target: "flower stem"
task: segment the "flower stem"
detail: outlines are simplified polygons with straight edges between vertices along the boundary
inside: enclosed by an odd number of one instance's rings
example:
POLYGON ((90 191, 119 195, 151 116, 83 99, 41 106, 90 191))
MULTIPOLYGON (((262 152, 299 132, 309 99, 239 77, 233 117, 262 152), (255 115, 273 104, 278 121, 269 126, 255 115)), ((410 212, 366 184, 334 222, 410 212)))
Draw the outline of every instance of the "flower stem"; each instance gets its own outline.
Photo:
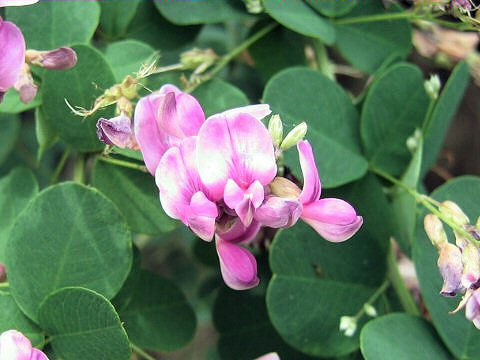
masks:
POLYGON ((7 288, 9 287, 9 283, 7 282, 2 282, 4 283, 0 283, 0 288, 7 288))
POLYGON ((188 86, 187 92, 193 92, 197 87, 211 79, 229 63, 232 59, 236 57, 246 49, 254 43, 273 30, 279 24, 275 23, 271 23, 258 31, 254 34, 221 58, 217 65, 205 75, 199 78, 198 81, 189 87, 188 86))
POLYGON ((436 100, 431 99, 429 103, 428 109, 424 120, 422 130, 422 134, 426 134, 426 133, 429 129, 431 125, 432 118, 433 112, 435 108, 436 102, 436 100))
POLYGON ((386 290, 389 286, 390 282, 387 278, 381 285, 372 295, 367 301, 364 305, 357 313, 354 317, 357 321, 358 320, 365 314, 365 305, 373 305, 377 300, 386 290))
POLYGON ((74 168, 74 176, 73 180, 76 182, 83 184, 85 179, 85 154, 81 153, 78 153, 75 161, 74 168))
POLYGON ((146 360, 156 360, 156 359, 144 351, 144 350, 132 343, 131 342, 131 346, 134 352, 135 352, 141 356, 146 360))
POLYGON ((51 185, 55 184, 58 180, 59 176, 63 169, 67 160, 71 153, 71 149, 69 148, 67 148, 63 154, 50 180, 50 185, 51 185))
POLYGON ((418 14, 411 12, 406 11, 402 11, 402 12, 378 14, 362 16, 346 18, 335 20, 336 25, 346 25, 364 23, 384 21, 393 20, 397 20, 413 18, 418 17, 418 14))
POLYGON ((394 249, 393 244, 391 244, 388 256, 387 257, 387 274, 392 286, 396 293, 402 306, 408 314, 419 316, 420 313, 414 300, 410 292, 407 288, 403 279, 400 274, 394 249))
POLYGON ((112 158, 103 156, 98 156, 98 160, 115 165, 124 167, 137 170, 144 172, 148 172, 146 166, 135 163, 117 159, 112 158))
POLYGON ((401 181, 397 179, 383 171, 370 165, 369 169, 372 172, 400 187, 407 191, 410 195, 414 197, 417 202, 421 204, 431 212, 439 218, 451 228, 460 234, 465 238, 476 245, 480 247, 480 241, 476 240, 470 233, 443 214, 434 205, 437 204, 436 201, 425 195, 419 193, 405 184, 401 181))

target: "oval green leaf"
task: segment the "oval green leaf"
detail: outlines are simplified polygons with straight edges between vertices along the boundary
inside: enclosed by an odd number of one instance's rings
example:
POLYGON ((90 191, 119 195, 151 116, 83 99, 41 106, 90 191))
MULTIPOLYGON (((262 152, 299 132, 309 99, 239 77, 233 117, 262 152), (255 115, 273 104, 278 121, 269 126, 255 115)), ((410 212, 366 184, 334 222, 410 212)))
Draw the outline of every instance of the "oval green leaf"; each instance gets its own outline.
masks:
POLYGON ((117 38, 125 35, 128 27, 135 15, 140 2, 141 1, 109 0, 107 1, 98 1, 101 7, 100 26, 101 31, 111 38, 117 38))
POLYGON ((407 139, 414 134, 415 129, 421 129, 428 108, 429 100, 423 86, 423 75, 417 67, 404 63, 393 66, 381 75, 370 88, 362 109, 361 122, 361 134, 366 154, 372 165, 393 175, 397 176, 402 174, 412 157, 406 145, 407 139))
POLYGON ((42 109, 44 115, 56 130, 60 138, 77 150, 87 152, 101 150, 104 146, 98 139, 96 133, 96 121, 101 117, 109 118, 113 116, 113 110, 110 108, 100 111, 89 117, 83 118, 72 113, 66 103, 67 100, 71 106, 90 109, 98 96, 115 83, 115 79, 112 70, 101 53, 89 46, 83 45, 73 46, 78 56, 78 62, 75 67, 67 71, 49 71, 45 73, 44 80, 42 84, 44 98, 42 109))
POLYGON ((5 263, 6 260, 5 251, 7 241, 11 233, 12 228, 16 218, 19 214, 26 206, 29 201, 38 193, 38 183, 33 173, 29 170, 25 168, 15 168, 6 176, 0 179, 0 192, 2 195, 0 198, 0 212, 3 216, 0 216, 0 263, 5 263))
POLYGON ((7 19, 13 22, 22 29, 28 48, 40 50, 48 50, 80 43, 86 43, 90 41, 99 23, 100 7, 96 1, 78 2, 39 1, 38 3, 24 7, 7 7, 6 12, 7 19))
POLYGON ((351 11, 358 4, 358 0, 347 0, 349 1, 341 0, 330 0, 326 1, 312 0, 305 1, 312 7, 319 12, 324 15, 328 17, 336 17, 340 16, 345 15, 351 11))
POLYGON ((50 293, 60 288, 68 286, 83 286, 99 292, 111 299, 120 289, 130 270, 132 259, 132 250, 131 235, 125 220, 113 203, 97 191, 79 184, 66 182, 46 189, 31 201, 17 218, 6 245, 6 262, 12 295, 26 315, 35 321, 40 303, 50 293))
POLYGON ((130 339, 135 345, 143 348, 160 351, 173 351, 186 345, 193 337, 196 326, 196 320, 195 313, 178 287, 170 281, 145 270, 134 270, 127 280, 124 287, 113 300, 130 339))
POLYGON ((129 360, 131 353, 130 345, 127 335, 113 306, 105 297, 93 291, 78 287, 67 287, 59 290, 50 295, 43 301, 39 310, 39 321, 41 326, 51 338, 51 343, 56 355, 62 358, 70 360, 129 360))
POLYGON ((405 314, 390 314, 371 321, 364 327, 361 333, 360 340, 362 353, 366 360, 421 360, 428 359, 443 360, 452 359, 446 350, 430 324, 423 319, 405 314))
POLYGON ((0 164, 2 164, 12 150, 15 144, 20 133, 21 123, 20 118, 14 115, 10 115, 0 114, 0 125, 2 129, 0 132, 0 164))
MULTIPOLYGON (((425 234, 423 227, 423 219, 427 212, 423 210, 419 217, 416 234, 416 239, 413 249, 413 257, 422 295, 437 331, 451 352, 459 359, 475 359, 480 358, 480 333, 471 322, 466 319, 463 310, 454 315, 448 313, 457 307, 460 297, 450 298, 442 297, 439 293, 443 282, 437 267, 438 254, 425 234)), ((457 178, 448 182, 435 190, 431 195, 437 201, 451 200, 458 204, 471 220, 475 222, 479 215, 480 191, 480 178, 476 177, 466 176, 457 178)), ((455 243, 453 236, 449 235, 449 241, 455 243)))
POLYGON ((150 175, 137 170, 125 168, 105 163, 101 161, 97 161, 94 168, 92 183, 96 187, 116 204, 125 217, 133 232, 153 235, 174 230, 178 223, 166 215, 162 209, 159 199, 157 187, 155 185, 155 179, 150 175))
POLYGON ((288 2, 276 0, 264 0, 263 4, 267 13, 282 25, 294 31, 304 35, 317 38, 326 44, 330 45, 334 43, 335 39, 335 28, 329 20, 323 17, 312 8, 305 1, 288 1, 288 2))
MULTIPOLYGON (((314 148, 317 166, 322 178, 322 186, 327 187, 335 187, 360 178, 366 173, 368 165, 366 159, 361 155, 360 150, 358 129, 359 123, 358 114, 349 97, 339 85, 318 72, 304 68, 292 68, 280 72, 269 81, 264 92, 264 102, 271 106, 273 113, 280 114, 286 131, 290 130, 296 125, 304 121, 308 123, 308 130, 306 138, 310 141, 314 148)), ((298 159, 298 154, 294 148, 285 152, 285 162, 291 169, 296 177, 301 179, 301 172, 298 159)))

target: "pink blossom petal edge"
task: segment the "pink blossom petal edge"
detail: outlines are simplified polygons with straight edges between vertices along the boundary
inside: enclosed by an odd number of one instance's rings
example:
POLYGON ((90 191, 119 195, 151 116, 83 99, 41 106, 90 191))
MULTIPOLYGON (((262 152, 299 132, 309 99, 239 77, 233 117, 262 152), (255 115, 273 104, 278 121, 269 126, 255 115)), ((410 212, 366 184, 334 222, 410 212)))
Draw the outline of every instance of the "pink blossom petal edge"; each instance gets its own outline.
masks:
POLYGON ((7 21, 3 21, 0 16, 0 92, 5 92, 15 84, 18 79, 25 60, 25 42, 22 34, 19 28, 14 24, 7 21))
POLYGON ((21 6, 30 5, 38 2, 40 0, 0 0, 0 7, 13 6, 21 6))

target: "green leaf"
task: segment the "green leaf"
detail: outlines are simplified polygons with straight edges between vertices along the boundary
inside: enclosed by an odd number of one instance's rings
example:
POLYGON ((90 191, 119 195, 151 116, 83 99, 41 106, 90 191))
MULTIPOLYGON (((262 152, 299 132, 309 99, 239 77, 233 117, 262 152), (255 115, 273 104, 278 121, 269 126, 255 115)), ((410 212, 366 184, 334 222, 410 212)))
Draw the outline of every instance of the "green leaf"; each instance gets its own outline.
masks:
POLYGON ((421 360, 428 359, 444 360, 452 359, 439 340, 430 324, 423 319, 405 314, 390 314, 371 321, 363 328, 360 340, 362 353, 366 360, 421 360))
POLYGON ((153 61, 153 56, 155 52, 153 48, 146 44, 135 40, 124 40, 126 41, 121 41, 110 44, 106 49, 105 56, 112 68, 117 81, 120 82, 128 75, 134 76, 135 73, 139 71, 142 65, 153 61))
MULTIPOLYGON (((438 253, 427 237, 423 228, 423 220, 428 211, 424 211, 420 214, 417 226, 416 239, 413 249, 413 257, 422 295, 435 327, 446 345, 456 358, 463 359, 475 359, 480 358, 480 333, 471 322, 466 319, 463 310, 454 315, 448 313, 456 308, 460 300, 459 296, 452 298, 443 297, 439 294, 443 281, 437 267, 438 253)), ((451 200, 458 204, 474 223, 479 215, 478 208, 480 201, 480 177, 464 176, 448 182, 435 190, 430 196, 438 201, 451 200)), ((452 235, 448 232, 449 242, 456 243, 452 235)))
POLYGON ((112 146, 112 151, 113 153, 121 155, 125 157, 137 160, 143 162, 143 156, 140 150, 134 150, 126 148, 121 148, 114 146, 112 146))
POLYGON ((193 337, 196 325, 196 318, 193 310, 182 293, 175 284, 150 272, 142 270, 134 270, 127 280, 124 287, 113 300, 130 339, 134 344, 142 348, 160 351, 173 351, 186 345, 193 337))
POLYGON ((442 92, 437 101, 427 128, 425 130, 425 150, 423 158, 422 171, 422 178, 434 164, 441 148, 450 125, 451 120, 459 107, 470 78, 469 69, 467 62, 462 62, 456 66, 450 76, 442 92))
POLYGON ((41 97, 41 87, 39 92, 35 98, 29 104, 24 104, 20 99, 18 91, 17 92, 14 88, 10 88, 4 96, 3 100, 0 104, 0 113, 11 114, 18 114, 25 111, 29 110, 41 105, 42 102, 41 97))
POLYGON ((421 128, 426 114, 429 101, 423 86, 423 75, 417 67, 404 63, 393 66, 379 77, 371 87, 364 104, 361 117, 361 134, 366 154, 372 165, 393 175, 398 176, 403 172, 411 159, 411 155, 406 145, 407 140, 417 128, 421 128))
POLYGON ((264 297, 253 293, 252 291, 244 291, 240 292, 225 289, 219 292, 213 308, 213 320, 216 328, 220 335, 218 343, 218 349, 221 359, 237 360, 246 359, 253 359, 270 352, 277 352, 282 359, 293 359, 298 360, 311 358, 298 352, 285 343, 273 327, 268 317, 267 310, 264 297))
POLYGON ((83 45, 73 46, 78 55, 78 62, 75 67, 67 71, 46 71, 42 85, 44 93, 42 110, 44 115, 56 130, 60 138, 77 150, 87 152, 101 150, 104 146, 98 139, 96 133, 96 123, 99 117, 110 118, 114 115, 111 108, 97 112, 93 115, 86 118, 73 114, 64 101, 69 101, 71 106, 90 109, 98 96, 115 83, 115 79, 112 70, 101 53, 89 46, 83 45))
POLYGON ((14 115, 10 115, 0 114, 0 125, 2 129, 0 132, 0 164, 5 161, 7 157, 13 149, 18 138, 19 137, 21 124, 20 118, 14 115))
POLYGON ((351 11, 347 17, 338 20, 339 23, 335 26, 337 35, 336 40, 336 44, 341 54, 355 67, 368 73, 373 73, 386 59, 394 54, 405 58, 411 50, 412 29, 408 21, 398 19, 386 21, 380 21, 346 24, 341 24, 342 21, 347 21, 356 17, 371 16, 377 14, 386 14, 399 11, 395 5, 389 10, 386 11, 381 1, 363 1, 361 5, 357 6, 351 11))
POLYGON ((206 117, 222 112, 229 109, 248 105, 249 101, 243 92, 234 86, 219 79, 213 79, 197 88, 193 93, 201 105, 205 113, 206 117))
POLYGON ((44 335, 41 329, 24 315, 14 300, 12 296, 7 293, 0 293, 0 333, 8 330, 15 329, 21 332, 30 339, 30 340, 35 347, 41 346, 44 342, 44 335))
POLYGON ((110 164, 101 161, 97 161, 94 168, 92 181, 95 186, 116 204, 125 217, 132 230, 135 232, 153 235, 171 231, 176 228, 177 222, 167 216, 162 209, 159 199, 158 190, 155 184, 155 179, 150 175, 137 170, 125 168, 110 164))
POLYGON ((279 23, 288 28, 303 35, 314 37, 322 40, 325 44, 332 45, 335 40, 335 29, 332 23, 318 13, 305 2, 301 1, 290 1, 288 2, 276 0, 264 0, 263 2, 266 12, 279 23))
MULTIPOLYGON (((327 187, 333 187, 341 185, 362 177, 367 169, 367 162, 360 153, 358 129, 358 114, 349 97, 339 85, 318 72, 304 68, 292 68, 283 71, 273 77, 266 86, 264 93, 264 102, 271 105, 273 113, 280 114, 286 132, 291 130, 294 126, 304 121, 308 124, 307 138, 314 147, 317 165, 322 178, 322 186, 327 187)), ((301 178, 301 172, 298 159, 298 154, 294 148, 285 153, 285 162, 291 169, 297 178, 301 178)), ((296 1, 287 4, 301 3, 296 1)))
POLYGON ((148 1, 137 1, 138 5, 137 11, 128 29, 127 38, 135 39, 147 43, 157 50, 162 50, 162 60, 164 60, 164 50, 169 50, 181 48, 190 43, 195 39, 200 28, 199 26, 176 26, 167 21, 157 10, 155 6, 158 2, 148 1))
MULTIPOLYGON (((417 212, 417 203, 415 198, 405 190, 402 188, 397 186, 393 195, 392 204, 393 214, 395 218, 396 235, 395 237, 400 247, 404 253, 410 255, 411 251, 411 245, 413 244, 415 231, 417 212)), ((422 165, 423 145, 423 140, 420 140, 418 146, 408 167, 400 180, 405 185, 412 189, 417 189, 420 179, 420 170, 422 165)))
POLYGON ((233 0, 211 1, 213 0, 198 0, 194 1, 155 1, 155 5, 162 15, 171 22, 178 25, 190 25, 199 24, 218 23, 239 18, 246 16, 241 12, 241 8, 236 5, 237 1, 233 0))
POLYGON ((58 139, 57 133, 50 122, 48 118, 43 115, 41 108, 35 108, 35 131, 38 144, 37 158, 38 162, 42 157, 45 151, 51 147, 58 139))
POLYGON ((80 43, 86 43, 90 41, 99 22, 100 11, 100 7, 95 1, 83 2, 63 2, 39 1, 38 3, 25 7, 7 7, 6 12, 6 18, 14 23, 22 29, 28 48, 40 50, 48 50, 80 43))
POLYGON ((74 183, 67 182, 46 189, 32 200, 17 218, 6 246, 6 262, 12 295, 24 313, 33 320, 37 319, 39 305, 46 296, 57 289, 68 286, 82 286, 99 292, 111 299, 120 289, 130 270, 132 259, 131 235, 126 222, 113 203, 96 190, 74 183))
POLYGON ((99 3, 101 8, 100 25, 101 30, 111 38, 115 38, 123 36, 127 31, 129 25, 133 19, 140 1, 109 0, 101 0, 99 3))
POLYGON ((322 14, 328 17, 335 17, 345 15, 351 11, 359 2, 355 0, 344 1, 346 0, 330 0, 326 1, 312 0, 305 1, 312 7, 318 11, 322 14))
POLYGON ((131 353, 128 337, 112 304, 103 296, 88 289, 77 287, 67 287, 50 294, 42 303, 39 310, 39 317, 40 325, 52 339, 51 343, 56 355, 64 359, 101 360, 129 360, 131 353))
POLYGON ((19 168, 14 169, 6 176, 0 179, 0 192, 2 195, 0 198, 0 212, 2 215, 0 218, 0 263, 5 263, 6 259, 5 252, 6 243, 10 236, 11 231, 14 222, 19 213, 25 208, 27 204, 38 192, 38 183, 33 173, 25 168, 19 168))
MULTIPOLYGON (((283 27, 278 27, 250 46, 249 51, 255 62, 255 66, 260 72, 264 80, 267 81, 278 72, 288 67, 305 65, 306 61, 305 56, 305 38, 298 34, 283 27)), ((252 34, 261 27, 257 24, 251 31, 252 34)))

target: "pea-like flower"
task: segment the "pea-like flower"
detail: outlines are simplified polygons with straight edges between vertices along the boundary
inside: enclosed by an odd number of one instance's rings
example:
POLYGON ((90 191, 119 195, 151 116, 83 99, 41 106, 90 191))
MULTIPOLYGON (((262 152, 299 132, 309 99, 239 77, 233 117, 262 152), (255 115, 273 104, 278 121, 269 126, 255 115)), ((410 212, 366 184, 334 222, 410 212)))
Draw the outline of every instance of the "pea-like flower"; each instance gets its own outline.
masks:
POLYGON ((465 315, 468 320, 472 321, 476 328, 480 330, 480 289, 476 289, 471 295, 468 299, 466 304, 465 311, 465 315))
POLYGON ((96 125, 98 138, 107 145, 114 145, 121 148, 138 149, 138 145, 133 131, 131 119, 127 115, 123 113, 116 117, 111 119, 100 118, 96 125))
POLYGON ((0 360, 48 360, 47 356, 41 351, 37 349, 32 347, 30 340, 18 331, 14 330, 10 330, 3 332, 0 336, 0 360))
POLYGON ((2 100, 4 93, 15 85, 21 73, 25 58, 25 42, 22 33, 18 27, 11 22, 5 21, 0 17, 0 101, 2 100))

